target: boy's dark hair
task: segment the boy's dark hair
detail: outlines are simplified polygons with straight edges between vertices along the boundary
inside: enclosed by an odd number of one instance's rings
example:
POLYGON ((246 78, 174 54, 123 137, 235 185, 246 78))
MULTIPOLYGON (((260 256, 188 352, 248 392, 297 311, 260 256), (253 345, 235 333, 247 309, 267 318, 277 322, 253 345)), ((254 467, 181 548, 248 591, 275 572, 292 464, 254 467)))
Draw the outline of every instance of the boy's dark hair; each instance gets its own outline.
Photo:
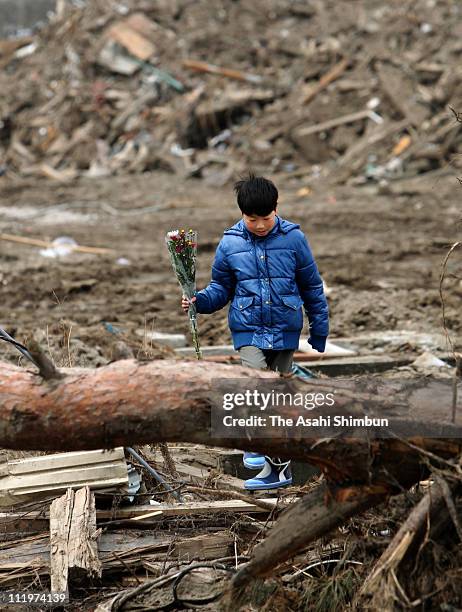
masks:
POLYGON ((243 214, 250 215, 264 216, 268 215, 276 208, 278 200, 278 191, 273 182, 263 177, 256 177, 253 173, 249 173, 248 177, 235 183, 234 188, 237 198, 237 202, 240 209, 243 214))

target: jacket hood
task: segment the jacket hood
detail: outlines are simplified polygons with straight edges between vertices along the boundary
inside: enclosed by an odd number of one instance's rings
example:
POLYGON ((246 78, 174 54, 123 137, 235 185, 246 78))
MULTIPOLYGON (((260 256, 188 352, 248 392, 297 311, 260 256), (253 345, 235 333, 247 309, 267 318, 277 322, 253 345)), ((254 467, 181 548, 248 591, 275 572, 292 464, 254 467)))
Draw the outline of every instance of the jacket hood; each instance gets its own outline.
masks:
MULTIPOLYGON (((286 234, 292 230, 300 228, 300 225, 289 221, 282 218, 276 215, 276 223, 268 236, 271 234, 280 232, 286 234)), ((229 228, 224 231, 224 235, 236 235, 246 237, 250 234, 246 227, 243 219, 240 219, 236 224, 229 228)))

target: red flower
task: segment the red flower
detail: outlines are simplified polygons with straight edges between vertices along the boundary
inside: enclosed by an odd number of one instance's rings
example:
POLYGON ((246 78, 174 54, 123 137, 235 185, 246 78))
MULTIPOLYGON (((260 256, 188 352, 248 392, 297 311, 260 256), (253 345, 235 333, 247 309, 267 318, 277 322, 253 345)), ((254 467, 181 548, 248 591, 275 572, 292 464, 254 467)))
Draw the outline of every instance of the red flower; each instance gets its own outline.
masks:
POLYGON ((175 250, 177 253, 181 253, 183 249, 182 245, 177 245, 175 248, 175 250))

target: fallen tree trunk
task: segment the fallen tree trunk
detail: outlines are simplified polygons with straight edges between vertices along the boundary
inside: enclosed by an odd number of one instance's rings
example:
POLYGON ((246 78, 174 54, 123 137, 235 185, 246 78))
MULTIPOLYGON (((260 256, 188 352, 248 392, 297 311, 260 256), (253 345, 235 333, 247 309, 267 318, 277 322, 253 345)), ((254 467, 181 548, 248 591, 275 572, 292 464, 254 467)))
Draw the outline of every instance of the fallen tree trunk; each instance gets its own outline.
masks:
MULTIPOLYGON (((236 575, 234 587, 243 588, 256 576, 267 574, 277 564, 354 515, 415 483, 428 473, 428 466, 423 465, 422 458, 445 462, 461 453, 462 435, 455 437, 462 425, 462 416, 457 411, 454 425, 440 427, 443 422, 450 423, 452 411, 452 384, 423 377, 401 382, 389 379, 330 380, 326 379, 287 381, 291 392, 335 392, 335 401, 333 409, 313 410, 309 416, 340 413, 359 416, 380 411, 403 417, 409 431, 417 432, 432 422, 436 433, 448 432, 453 438, 412 436, 407 439, 387 438, 369 439, 363 436, 314 439, 301 433, 289 438, 284 425, 271 438, 225 437, 211 434, 211 413, 218 409, 216 389, 218 380, 238 381, 242 388, 255 386, 255 381, 268 380, 270 386, 281 379, 273 372, 262 372, 239 367, 193 361, 183 362, 164 360, 145 363, 126 359, 96 370, 70 369, 63 373, 53 372, 49 379, 8 364, 0 364, 0 447, 43 450, 75 450, 159 442, 189 442, 256 451, 277 456, 302 460, 317 466, 323 471, 327 483, 294 504, 278 521, 277 527, 255 551, 253 560, 236 575)), ((290 405, 278 408, 278 414, 285 417, 295 417, 300 410, 290 405)), ((239 416, 253 413, 251 407, 243 406, 239 416)))
MULTIPOLYGON (((67 369, 62 378, 44 380, 34 372, 5 363, 0 363, 0 447, 24 450, 78 450, 114 447, 139 443, 172 442, 191 442, 260 452, 304 461, 320 467, 328 481, 339 483, 347 482, 370 483, 393 490, 416 483, 423 476, 420 453, 404 439, 331 438, 316 441, 302 433, 288 439, 284 427, 280 428, 278 437, 253 439, 216 436, 210 434, 212 395, 218 379, 241 380, 243 384, 265 379, 280 380, 273 372, 256 371, 241 367, 192 361, 184 361, 160 360, 147 363, 125 360, 97 369, 67 369)), ((411 412, 413 425, 435 423, 435 428, 444 420, 450 422, 452 400, 450 383, 422 377, 401 382, 385 379, 336 380, 324 379, 304 380, 294 379, 287 383, 293 392, 335 392, 335 406, 331 411, 360 416, 373 411, 393 411, 398 406, 411 412)), ((423 438, 416 436, 411 440, 415 446, 444 458, 458 456, 462 444, 462 439, 423 438)), ((279 414, 287 417, 294 416, 295 409, 289 406, 279 408, 279 414)), ((458 412, 455 427, 462 427, 462 415, 458 412)), ((322 412, 313 410, 309 416, 328 413, 324 407, 322 412)))

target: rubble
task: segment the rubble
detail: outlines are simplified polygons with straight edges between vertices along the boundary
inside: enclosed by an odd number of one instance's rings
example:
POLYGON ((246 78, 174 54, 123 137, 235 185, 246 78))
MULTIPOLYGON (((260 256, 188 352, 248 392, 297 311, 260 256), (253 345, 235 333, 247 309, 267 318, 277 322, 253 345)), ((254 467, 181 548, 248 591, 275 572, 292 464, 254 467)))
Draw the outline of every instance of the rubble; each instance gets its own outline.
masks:
POLYGON ((0 455, 0 508, 7 508, 33 501, 39 501, 45 498, 60 495, 70 487, 76 488, 87 486, 94 490, 110 493, 119 494, 128 493, 129 480, 123 448, 119 447, 111 451, 100 450, 92 451, 63 453, 11 460, 7 460, 6 454, 0 455))
MULTIPOLYGON (((282 509, 297 499, 301 486, 295 487, 282 498, 267 496, 258 498, 242 493, 242 481, 222 473, 220 463, 234 454, 242 461, 242 453, 196 445, 173 445, 171 449, 177 477, 167 476, 174 489, 166 490, 153 480, 141 464, 136 466, 143 473, 143 489, 133 495, 135 502, 128 503, 125 487, 102 489, 90 478, 82 478, 84 467, 91 473, 90 455, 97 462, 106 467, 107 482, 121 470, 111 458, 115 455, 125 464, 123 449, 35 456, 9 462, 10 466, 31 466, 39 477, 50 473, 45 467, 51 463, 60 466, 60 472, 53 472, 60 481, 60 473, 67 474, 66 484, 48 488, 45 500, 36 487, 33 495, 21 497, 21 506, 3 507, 0 516, 0 582, 4 589, 18 588, 38 579, 43 593, 58 593, 66 596, 66 609, 93 609, 111 593, 126 592, 120 589, 145 584, 157 576, 169 576, 201 562, 215 564, 227 559, 241 561, 247 557, 239 551, 252 546, 253 538, 264 535, 282 509), (178 502, 173 493, 182 490, 184 501, 178 502), (82 464, 80 472, 71 466, 78 461, 82 464), (193 465, 199 458, 202 469, 194 469, 193 465), (87 601, 94 597, 98 597, 93 605, 87 601), (90 485, 80 488, 86 480, 90 485), (241 486, 232 488, 233 481, 241 486)), ((152 446, 137 449, 158 470, 166 470, 165 456, 152 446)), ((207 586, 202 581, 198 586, 202 595, 207 586)), ((190 595, 194 589, 188 586, 187 591, 190 595)))
POLYGON ((0 42, 2 100, 0 104, 0 165, 7 176, 43 176, 52 181, 67 182, 82 176, 94 177, 162 170, 205 180, 209 185, 223 185, 248 166, 315 182, 321 164, 321 176, 331 175, 338 183, 392 182, 398 178, 419 176, 450 164, 459 168, 462 139, 457 113, 462 106, 462 72, 457 62, 460 49, 460 5, 454 0, 437 0, 414 9, 359 2, 354 21, 349 16, 348 3, 321 2, 307 9, 303 2, 236 3, 214 0, 206 5, 184 1, 142 6, 132 0, 122 4, 109 0, 102 3, 60 3, 50 21, 37 34, 0 42), (216 140, 225 130, 227 138, 216 140))

